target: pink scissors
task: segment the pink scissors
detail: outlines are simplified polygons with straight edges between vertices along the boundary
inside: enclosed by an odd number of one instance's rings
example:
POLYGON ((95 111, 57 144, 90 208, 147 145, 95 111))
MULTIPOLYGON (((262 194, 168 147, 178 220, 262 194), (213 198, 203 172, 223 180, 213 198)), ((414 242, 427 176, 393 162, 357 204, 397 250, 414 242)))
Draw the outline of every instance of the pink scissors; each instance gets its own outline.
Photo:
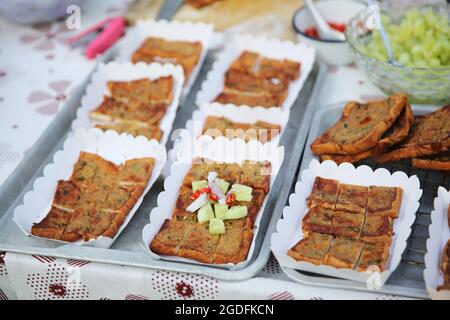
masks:
POLYGON ((112 17, 101 21, 78 34, 67 39, 68 43, 73 46, 86 45, 85 56, 89 59, 94 59, 97 55, 102 53, 109 48, 123 35, 125 27, 125 19, 122 17, 112 17))

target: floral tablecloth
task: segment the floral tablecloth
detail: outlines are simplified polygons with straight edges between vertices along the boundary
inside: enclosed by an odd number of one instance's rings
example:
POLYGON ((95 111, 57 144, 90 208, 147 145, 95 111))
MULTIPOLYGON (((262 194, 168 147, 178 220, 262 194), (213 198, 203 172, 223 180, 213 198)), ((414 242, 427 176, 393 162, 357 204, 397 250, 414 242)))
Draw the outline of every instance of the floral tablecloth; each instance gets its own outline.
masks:
MULTIPOLYGON (((255 278, 238 283, 219 281, 205 276, 102 264, 76 260, 57 259, 52 257, 36 256, 1 252, 0 257, 0 300, 13 299, 127 299, 131 300, 152 299, 340 299, 392 299, 397 297, 368 293, 305 286, 290 281, 272 256, 265 268, 255 278)), ((81 50, 68 47, 63 41, 74 32, 66 29, 64 21, 33 27, 19 26, 0 18, 0 184, 4 182, 22 159, 26 158, 29 149, 63 106, 76 87, 94 67, 94 62, 84 59, 81 50)), ((320 95, 320 104, 328 104, 351 99, 368 100, 382 95, 354 65, 344 67, 330 67, 320 95)), ((129 1, 118 0, 114 1, 88 1, 82 15, 82 29, 108 16, 121 15, 129 1)))

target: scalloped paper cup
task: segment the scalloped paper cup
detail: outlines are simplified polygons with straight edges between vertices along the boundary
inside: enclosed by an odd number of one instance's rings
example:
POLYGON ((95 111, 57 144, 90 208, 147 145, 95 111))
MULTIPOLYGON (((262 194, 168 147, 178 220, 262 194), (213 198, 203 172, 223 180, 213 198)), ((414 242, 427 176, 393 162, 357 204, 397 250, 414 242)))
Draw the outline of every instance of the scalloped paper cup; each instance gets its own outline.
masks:
POLYGON ((143 137, 135 138, 128 134, 119 134, 114 131, 103 132, 95 128, 87 130, 80 128, 64 142, 63 149, 54 153, 53 162, 46 165, 43 171, 43 176, 36 179, 33 185, 33 189, 24 195, 23 203, 15 208, 13 220, 25 234, 35 237, 31 232, 32 224, 40 221, 47 215, 53 200, 58 180, 70 178, 74 165, 78 159, 81 151, 94 153, 118 165, 129 159, 151 157, 155 159, 155 164, 151 176, 143 193, 127 216, 124 222, 113 239, 102 236, 94 240, 87 241, 68 242, 43 238, 47 240, 64 244, 85 245, 102 248, 109 248, 127 225, 140 205, 145 195, 150 189, 160 174, 166 160, 166 152, 164 147, 155 140, 150 141, 143 137))
POLYGON ((233 104, 229 104, 223 105, 214 101, 213 103, 203 103, 198 109, 193 112, 192 119, 188 120, 185 127, 193 139, 202 135, 203 128, 207 118, 209 116, 223 117, 234 122, 247 123, 254 123, 258 121, 262 121, 281 126, 281 132, 268 143, 278 144, 281 135, 289 119, 289 111, 283 111, 278 108, 263 108, 261 107, 253 108, 246 106, 237 106, 233 104))
POLYGON ((301 174, 301 181, 297 182, 294 193, 289 196, 289 205, 283 209, 283 218, 278 221, 276 233, 271 236, 271 249, 281 266, 299 270, 362 282, 375 281, 375 285, 383 285, 400 263, 402 254, 406 247, 408 238, 411 232, 411 227, 416 218, 415 214, 419 207, 419 200, 422 194, 419 179, 415 176, 408 177, 405 173, 398 171, 392 174, 385 169, 378 169, 374 171, 369 167, 364 165, 356 168, 347 162, 338 166, 333 161, 325 161, 320 163, 316 160, 312 160, 307 168, 301 174), (367 272, 360 272, 348 269, 340 269, 325 265, 316 265, 306 262, 299 262, 288 256, 287 251, 303 238, 301 223, 303 218, 307 211, 306 199, 311 192, 314 181, 317 176, 339 180, 340 182, 364 186, 376 185, 381 186, 395 186, 403 188, 403 197, 399 217, 393 221, 394 234, 386 270, 380 273, 367 272))
POLYGON ((189 259, 171 256, 162 256, 155 253, 150 250, 149 245, 160 229, 164 221, 171 218, 176 204, 179 190, 185 176, 191 168, 194 158, 201 157, 220 162, 231 163, 241 163, 245 160, 268 161, 272 162, 272 173, 270 181, 270 185, 272 186, 284 158, 284 148, 276 146, 272 144, 262 144, 256 141, 252 141, 247 143, 240 139, 235 139, 231 140, 221 137, 214 139, 208 136, 202 136, 191 143, 183 142, 183 146, 179 146, 176 153, 177 157, 171 166, 170 175, 164 180, 164 191, 159 194, 157 200, 157 206, 150 212, 150 223, 145 226, 142 233, 144 244, 152 258, 191 263, 195 264, 216 266, 231 269, 239 269, 245 267, 250 260, 253 254, 255 243, 256 233, 265 231, 259 229, 260 221, 267 201, 268 195, 265 199, 257 217, 254 228, 255 235, 246 260, 237 264, 207 264, 189 259))
POLYGON ((107 81, 129 81, 146 78, 153 80, 166 76, 171 76, 174 78, 173 93, 173 99, 160 123, 160 127, 163 131, 163 135, 161 139, 161 144, 165 145, 169 136, 180 100, 184 78, 182 67, 171 64, 161 64, 157 63, 147 64, 143 63, 133 64, 129 62, 121 63, 111 62, 106 64, 100 64, 97 70, 92 76, 90 84, 86 87, 86 93, 82 99, 80 108, 78 108, 75 119, 72 124, 72 130, 76 130, 79 128, 90 128, 101 122, 94 121, 89 118, 89 112, 97 108, 102 103, 104 95, 110 96, 107 86, 107 81))
POLYGON ((445 290, 437 291, 436 288, 444 283, 444 278, 440 268, 440 261, 443 250, 446 243, 450 237, 450 230, 447 219, 447 211, 450 204, 450 191, 445 190, 443 187, 439 187, 438 191, 438 195, 434 200, 434 209, 431 213, 431 223, 429 227, 429 234, 430 236, 426 243, 427 251, 424 258, 425 262, 424 278, 427 290, 432 299, 441 300, 450 300, 450 290, 445 290))
POLYGON ((234 36, 232 41, 228 43, 223 51, 218 54, 217 58, 208 74, 206 79, 202 84, 201 88, 197 95, 196 100, 198 105, 205 102, 211 102, 223 91, 224 87, 225 74, 232 62, 245 50, 256 52, 266 57, 277 59, 289 59, 301 63, 301 68, 300 77, 290 83, 287 96, 282 105, 273 107, 280 107, 284 110, 289 110, 297 97, 313 66, 315 58, 315 49, 302 43, 295 43, 288 41, 283 41, 276 39, 269 39, 262 37, 253 37, 249 35, 234 36))
POLYGON ((209 43, 213 33, 213 24, 171 21, 163 20, 156 21, 152 20, 139 20, 132 28, 128 30, 125 36, 118 43, 119 52, 116 61, 131 61, 132 54, 136 51, 147 37, 157 37, 169 40, 195 42, 200 42, 202 45, 202 52, 199 61, 193 70, 183 90, 183 95, 187 94, 195 81, 207 53, 209 43))

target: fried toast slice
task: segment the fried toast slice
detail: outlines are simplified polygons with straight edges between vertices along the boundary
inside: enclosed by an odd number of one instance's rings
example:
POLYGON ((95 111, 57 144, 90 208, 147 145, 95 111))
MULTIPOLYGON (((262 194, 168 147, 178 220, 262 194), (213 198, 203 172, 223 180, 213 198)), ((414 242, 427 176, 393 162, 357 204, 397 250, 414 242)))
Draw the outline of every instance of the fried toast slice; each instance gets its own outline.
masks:
POLYGON ((98 124, 95 127, 100 129, 104 131, 110 130, 114 130, 120 134, 124 133, 128 133, 136 137, 141 135, 145 137, 149 140, 154 139, 160 142, 163 136, 163 132, 159 126, 136 121, 132 123, 126 122, 118 122, 98 124))
POLYGON ((364 225, 362 229, 360 239, 366 242, 389 241, 393 234, 393 228, 392 219, 387 216, 378 216, 366 216, 365 218, 364 225))
POLYGON ((333 222, 334 217, 335 219, 336 211, 320 207, 314 207, 309 210, 303 218, 301 224, 304 236, 304 237, 308 237, 310 233, 332 234, 333 222))
POLYGON ((245 260, 246 260, 253 238, 253 233, 249 226, 248 219, 239 219, 237 220, 225 220, 225 226, 226 232, 220 235, 220 237, 214 252, 214 264, 232 263, 236 264, 245 260))
POLYGON ((231 69, 226 72, 225 77, 225 92, 227 92, 226 88, 244 92, 252 92, 256 93, 263 92, 279 95, 286 98, 289 83, 278 80, 278 81, 265 77, 257 76, 253 74, 235 70, 231 69))
POLYGON ((408 138, 387 152, 375 158, 377 162, 382 163, 408 158, 414 158, 439 154, 450 150, 450 105, 447 105, 439 109, 426 115, 420 116, 416 116, 408 138))
POLYGON ((335 238, 332 243, 330 248, 324 260, 324 264, 332 266, 336 268, 344 268, 353 269, 357 263, 364 245, 361 241, 357 240, 341 238, 335 238))
POLYGON ((41 237, 59 240, 62 238, 62 235, 67 226, 74 211, 75 210, 63 210, 56 207, 51 207, 50 211, 47 213, 46 217, 39 222, 38 223, 34 223, 31 230, 31 234, 41 237))
POLYGON ((191 259, 205 263, 212 263, 214 260, 214 253, 216 248, 218 244, 220 235, 212 235, 209 230, 207 226, 199 224, 193 224, 182 241, 179 246, 178 256, 185 258, 191 259))
POLYGON ((366 216, 381 215, 387 216, 393 219, 398 218, 400 211, 402 200, 403 194, 403 190, 398 187, 374 186, 370 186, 369 188, 367 206, 366 212, 366 216))
POLYGON ((356 154, 370 149, 375 147, 385 132, 390 128, 400 115, 407 104, 407 97, 403 94, 394 94, 386 99, 374 101, 367 103, 350 102, 345 106, 340 119, 332 127, 327 130, 311 144, 311 148, 314 154, 318 155, 327 154, 356 154))
POLYGON ((330 209, 334 209, 336 204, 339 190, 339 182, 338 180, 323 178, 318 175, 315 179, 311 193, 307 199, 307 204, 309 208, 319 206, 330 209))
POLYGON ((336 154, 332 155, 321 155, 320 157, 321 161, 332 160, 338 164, 346 162, 355 163, 380 154, 396 144, 406 139, 409 133, 410 129, 414 122, 414 116, 411 109, 411 106, 408 104, 399 117, 388 131, 385 132, 378 143, 371 149, 354 154, 346 155, 340 155, 336 154))
POLYGON ((288 250, 288 255, 294 259, 298 261, 303 261, 312 263, 318 265, 322 264, 325 257, 329 249, 333 239, 332 235, 328 235, 317 233, 312 233, 307 237, 302 239, 294 246, 288 250))
POLYGON ((339 191, 335 208, 338 210, 354 213, 360 214, 364 214, 367 205, 368 197, 368 187, 341 183, 339 187, 339 191))
POLYGON ((412 159, 412 167, 417 168, 429 170, 438 170, 449 171, 450 169, 450 151, 447 151, 447 152, 440 154, 435 155, 421 158, 416 158, 412 159))
POLYGON ((386 268, 389 256, 389 249, 392 241, 389 238, 389 241, 380 241, 372 243, 365 243, 364 247, 359 260, 356 267, 357 271, 361 272, 374 271, 383 272, 386 268), (373 269, 371 269, 375 267, 379 270, 373 269))
POLYGON ((237 105, 246 105, 252 107, 262 107, 267 108, 276 107, 280 107, 284 101, 285 97, 278 95, 271 94, 264 92, 248 93, 250 92, 243 92, 235 90, 227 90, 222 92, 216 97, 214 101, 223 104, 227 104, 229 103, 237 105))
POLYGON ((192 226, 188 223, 181 221, 166 219, 162 225, 158 233, 153 239, 150 244, 150 249, 155 253, 165 255, 176 256, 178 253, 179 247, 181 243, 184 239, 188 232, 191 227, 192 226))
POLYGON ((353 239, 359 239, 361 231, 363 227, 364 220, 364 216, 362 213, 358 214, 341 211, 337 211, 334 216, 332 221, 332 225, 331 234, 337 237, 353 239))

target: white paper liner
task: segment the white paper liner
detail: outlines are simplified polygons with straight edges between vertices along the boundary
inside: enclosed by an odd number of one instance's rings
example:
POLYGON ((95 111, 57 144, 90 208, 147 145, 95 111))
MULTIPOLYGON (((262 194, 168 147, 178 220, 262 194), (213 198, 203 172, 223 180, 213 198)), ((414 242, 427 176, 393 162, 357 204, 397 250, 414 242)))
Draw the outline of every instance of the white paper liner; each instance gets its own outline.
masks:
POLYGON ((134 137, 125 133, 120 135, 114 131, 104 132, 97 128, 87 129, 80 128, 64 142, 63 149, 54 154, 53 161, 44 168, 43 175, 35 180, 32 189, 24 195, 23 203, 15 208, 13 220, 25 234, 35 237, 31 232, 32 225, 42 220, 47 215, 53 200, 58 180, 67 180, 73 172, 73 166, 78 159, 81 151, 94 153, 118 165, 129 159, 151 157, 155 159, 155 164, 151 176, 143 193, 129 213, 113 239, 102 236, 94 240, 86 241, 81 240, 74 242, 68 242, 44 238, 50 241, 54 241, 64 244, 85 245, 103 248, 109 248, 129 222, 140 205, 144 196, 150 189, 160 174, 166 160, 166 152, 164 147, 155 140, 150 141, 143 137, 134 137))
POLYGON ((223 117, 234 122, 247 123, 251 124, 258 121, 262 121, 281 126, 281 130, 279 134, 270 141, 270 143, 278 144, 281 135, 289 119, 289 110, 284 111, 279 108, 264 108, 260 107, 254 108, 247 106, 238 106, 231 104, 223 105, 214 101, 213 103, 203 103, 200 108, 194 111, 191 119, 187 121, 185 128, 193 138, 199 137, 202 133, 207 117, 210 116, 223 117))
POLYGON ((287 96, 281 107, 284 110, 289 110, 297 97, 313 66, 315 58, 315 49, 302 43, 295 43, 288 41, 282 41, 278 39, 269 39, 262 37, 253 37, 249 35, 241 35, 235 37, 228 43, 223 51, 218 54, 217 58, 208 74, 206 79, 202 84, 200 91, 198 92, 196 100, 199 105, 205 102, 211 102, 224 90, 224 80, 225 74, 232 62, 245 50, 256 52, 268 58, 281 59, 289 59, 301 63, 301 70, 299 78, 290 83, 287 96))
POLYGON ((150 243, 159 231, 164 221, 171 218, 176 204, 179 190, 185 177, 192 165, 193 158, 200 157, 220 162, 233 163, 241 163, 245 160, 270 161, 272 165, 272 173, 270 181, 270 185, 272 186, 280 167, 284 157, 284 148, 276 146, 272 144, 262 144, 256 141, 252 141, 247 143, 240 139, 235 139, 231 140, 221 137, 214 139, 208 136, 202 136, 188 144, 184 139, 183 146, 179 146, 174 154, 177 154, 176 161, 172 162, 170 174, 164 181, 164 191, 159 194, 157 200, 157 206, 150 212, 150 223, 145 226, 142 234, 145 247, 146 247, 152 258, 186 262, 196 264, 216 266, 223 267, 229 269, 237 269, 245 267, 251 258, 254 250, 256 236, 268 196, 265 199, 256 219, 254 229, 254 237, 246 260, 237 264, 207 264, 189 259, 171 256, 161 256, 151 251, 149 247, 150 243))
POLYGON ((378 169, 374 171, 369 167, 364 165, 356 168, 347 162, 338 166, 332 161, 325 161, 321 163, 314 159, 310 163, 308 168, 301 173, 301 181, 297 182, 294 193, 289 196, 289 205, 283 209, 283 218, 278 221, 276 233, 271 236, 271 249, 281 266, 341 278, 362 282, 366 282, 370 277, 373 281, 374 272, 360 272, 348 269, 340 269, 325 265, 316 265, 306 262, 299 262, 287 255, 288 250, 303 238, 302 225, 302 220, 307 211, 306 199, 311 192, 315 178, 319 176, 326 178, 336 179, 343 183, 365 186, 375 185, 382 186, 395 186, 403 188, 403 197, 399 217, 393 221, 394 234, 386 270, 378 274, 377 284, 383 285, 400 263, 402 254, 406 247, 412 224, 416 218, 415 214, 419 206, 419 200, 422 194, 417 176, 408 177, 405 173, 398 171, 392 174, 385 169, 378 169))
POLYGON ((441 299, 450 300, 450 290, 445 290, 437 291, 436 288, 444 283, 444 279, 442 271, 440 269, 441 256, 446 243, 450 237, 450 229, 448 225, 447 214, 448 207, 450 204, 450 191, 445 190, 443 187, 439 187, 438 191, 438 195, 434 200, 434 209, 431 213, 431 223, 429 227, 429 234, 430 236, 426 244, 427 252, 424 257, 425 263, 424 278, 427 290, 432 299, 441 299))
POLYGON ((102 103, 104 95, 110 96, 107 86, 107 81, 131 81, 146 78, 153 80, 166 76, 172 76, 174 80, 173 89, 173 99, 159 125, 163 133, 160 144, 165 145, 169 136, 179 103, 184 79, 182 67, 171 64, 161 64, 157 63, 147 64, 143 63, 133 64, 129 62, 121 63, 111 62, 106 64, 100 64, 97 70, 92 76, 90 84, 86 87, 86 93, 82 99, 80 108, 77 110, 76 117, 72 124, 72 131, 81 128, 90 128, 102 122, 98 121, 94 121, 89 118, 89 112, 97 108, 102 103))
POLYGON ((137 50, 146 38, 151 37, 157 37, 169 40, 179 41, 198 42, 202 43, 202 52, 199 61, 191 73, 187 82, 183 90, 183 94, 187 94, 194 83, 208 50, 208 45, 213 32, 213 25, 210 24, 172 21, 162 20, 157 21, 151 20, 138 20, 134 27, 130 28, 122 39, 118 43, 119 52, 116 61, 131 61, 132 54, 137 50))

